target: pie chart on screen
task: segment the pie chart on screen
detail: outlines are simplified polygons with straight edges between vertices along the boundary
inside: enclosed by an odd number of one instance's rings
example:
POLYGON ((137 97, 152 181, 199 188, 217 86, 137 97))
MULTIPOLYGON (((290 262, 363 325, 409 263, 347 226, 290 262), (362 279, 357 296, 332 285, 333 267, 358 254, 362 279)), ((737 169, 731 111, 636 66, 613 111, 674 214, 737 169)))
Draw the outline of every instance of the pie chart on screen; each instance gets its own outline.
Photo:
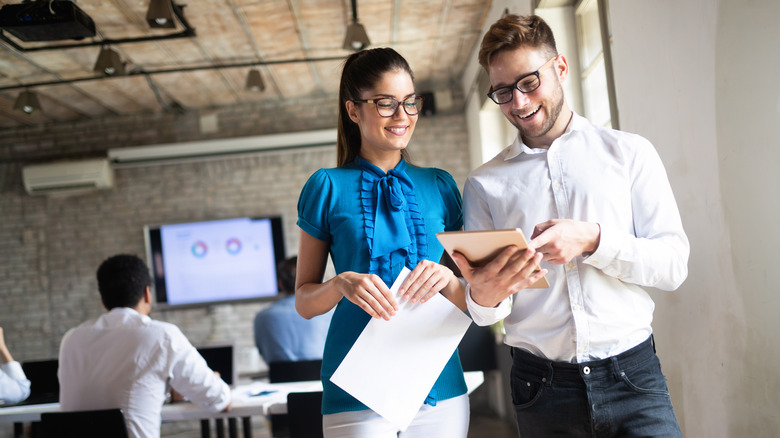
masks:
POLYGON ((237 254, 241 251, 242 247, 242 244, 240 240, 236 238, 230 238, 226 243, 226 249, 229 254, 233 255, 237 254))

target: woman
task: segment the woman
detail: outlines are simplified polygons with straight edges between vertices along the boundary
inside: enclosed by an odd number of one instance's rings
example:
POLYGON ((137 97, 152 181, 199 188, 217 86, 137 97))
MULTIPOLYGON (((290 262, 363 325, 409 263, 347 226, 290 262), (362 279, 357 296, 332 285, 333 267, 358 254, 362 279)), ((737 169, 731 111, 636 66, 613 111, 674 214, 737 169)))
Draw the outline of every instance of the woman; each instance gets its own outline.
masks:
POLYGON ((423 100, 415 94, 412 72, 406 60, 390 48, 378 48, 354 53, 344 63, 339 92, 338 168, 319 170, 308 180, 300 196, 298 207, 301 232, 296 290, 296 308, 303 317, 310 318, 336 307, 326 341, 322 367, 324 431, 326 437, 465 437, 468 429, 469 407, 465 383, 457 352, 451 357, 411 425, 403 433, 328 380, 371 318, 391 318, 397 309, 397 303, 388 288, 405 265, 413 270, 398 291, 401 299, 422 304, 439 291, 461 309, 466 310, 463 287, 451 270, 437 262, 444 252, 434 234, 441 231, 458 230, 462 227, 461 198, 455 182, 448 173, 439 169, 415 167, 407 163, 406 147, 413 133, 423 100), (337 276, 322 283, 328 255, 332 256, 337 276))

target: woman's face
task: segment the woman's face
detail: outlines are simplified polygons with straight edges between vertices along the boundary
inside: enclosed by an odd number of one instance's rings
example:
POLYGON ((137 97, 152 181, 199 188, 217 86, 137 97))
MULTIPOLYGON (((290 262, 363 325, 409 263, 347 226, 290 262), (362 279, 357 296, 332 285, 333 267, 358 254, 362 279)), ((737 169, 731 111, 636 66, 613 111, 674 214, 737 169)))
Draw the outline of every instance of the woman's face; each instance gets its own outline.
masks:
POLYGON ((361 156, 368 157, 384 154, 390 152, 398 152, 404 149, 410 140, 415 127, 418 115, 409 116, 399 102, 415 94, 413 82, 409 74, 402 70, 384 73, 373 89, 365 90, 360 97, 361 100, 374 100, 382 98, 395 98, 399 103, 398 107, 391 117, 381 117, 375 103, 347 101, 347 110, 351 119, 358 124, 361 134, 361 156))

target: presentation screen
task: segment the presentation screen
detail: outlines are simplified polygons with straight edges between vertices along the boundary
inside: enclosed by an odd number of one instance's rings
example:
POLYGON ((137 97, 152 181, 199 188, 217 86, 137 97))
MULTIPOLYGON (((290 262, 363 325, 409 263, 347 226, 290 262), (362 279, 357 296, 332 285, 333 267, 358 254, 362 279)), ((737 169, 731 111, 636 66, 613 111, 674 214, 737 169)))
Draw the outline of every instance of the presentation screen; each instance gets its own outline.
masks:
POLYGON ((222 303, 276 298, 278 292, 276 264, 285 258, 281 217, 268 217, 256 218, 244 217, 209 221, 169 224, 145 227, 147 255, 153 277, 154 293, 157 304, 162 307, 174 307, 207 305, 222 303))

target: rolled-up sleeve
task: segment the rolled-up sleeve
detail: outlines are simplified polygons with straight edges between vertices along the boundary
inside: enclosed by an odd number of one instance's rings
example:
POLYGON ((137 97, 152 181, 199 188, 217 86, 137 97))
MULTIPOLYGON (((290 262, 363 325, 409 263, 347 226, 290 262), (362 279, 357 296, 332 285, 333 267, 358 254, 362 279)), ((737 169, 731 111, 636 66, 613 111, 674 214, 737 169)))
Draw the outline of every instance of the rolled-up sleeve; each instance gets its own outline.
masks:
POLYGON ((15 403, 26 399, 30 394, 30 382, 26 377, 19 362, 13 361, 0 366, 0 401, 11 403, 15 403))
POLYGON ((171 333, 171 342, 173 353, 172 360, 174 361, 169 378, 171 387, 175 390, 194 403, 212 412, 218 412, 223 410, 231 403, 231 392, 229 386, 209 368, 205 360, 189 342, 181 332, 171 333))

